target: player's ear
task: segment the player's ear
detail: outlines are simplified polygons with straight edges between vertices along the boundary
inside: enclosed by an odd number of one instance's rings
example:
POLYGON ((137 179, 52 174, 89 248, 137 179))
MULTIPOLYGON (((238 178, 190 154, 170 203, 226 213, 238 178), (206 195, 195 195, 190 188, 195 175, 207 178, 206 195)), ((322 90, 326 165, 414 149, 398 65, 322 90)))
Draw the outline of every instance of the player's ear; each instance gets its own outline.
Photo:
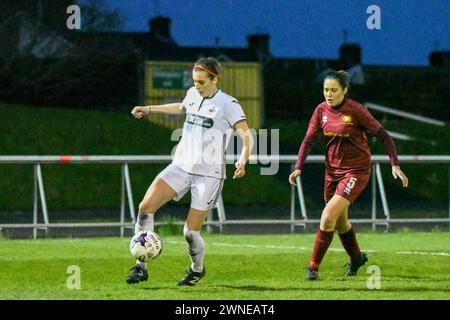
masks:
POLYGON ((343 94, 346 95, 348 91, 348 88, 344 88, 343 94))

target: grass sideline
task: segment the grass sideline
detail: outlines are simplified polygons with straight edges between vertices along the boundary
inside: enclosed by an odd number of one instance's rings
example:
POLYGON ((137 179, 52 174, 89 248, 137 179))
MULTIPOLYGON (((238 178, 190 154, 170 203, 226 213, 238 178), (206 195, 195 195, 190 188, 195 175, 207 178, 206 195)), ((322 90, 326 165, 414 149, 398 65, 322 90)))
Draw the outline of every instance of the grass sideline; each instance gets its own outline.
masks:
POLYGON ((0 299, 54 299, 61 300, 84 299, 107 300, 118 299, 147 300, 194 300, 198 299, 215 300, 235 299, 252 300, 291 300, 354 299, 358 300, 411 299, 421 300, 450 299, 450 232, 403 232, 390 234, 376 233, 359 233, 358 237, 361 247, 368 253, 369 261, 359 272, 356 278, 342 278, 343 265, 348 260, 336 236, 322 264, 318 283, 304 281, 305 266, 309 260, 314 239, 314 234, 294 235, 215 235, 204 234, 207 250, 205 263, 208 275, 194 288, 176 287, 177 281, 182 277, 189 263, 184 239, 180 236, 163 236, 164 250, 161 256, 150 265, 150 281, 134 285, 127 285, 124 280, 133 262, 128 250, 129 238, 55 239, 19 240, 0 239, 0 299), (368 266, 377 265, 381 271, 381 290, 369 290, 367 284, 372 274, 367 272, 368 266), (73 273, 67 273, 68 267, 74 265, 80 267, 81 290, 68 289, 67 284, 73 273))

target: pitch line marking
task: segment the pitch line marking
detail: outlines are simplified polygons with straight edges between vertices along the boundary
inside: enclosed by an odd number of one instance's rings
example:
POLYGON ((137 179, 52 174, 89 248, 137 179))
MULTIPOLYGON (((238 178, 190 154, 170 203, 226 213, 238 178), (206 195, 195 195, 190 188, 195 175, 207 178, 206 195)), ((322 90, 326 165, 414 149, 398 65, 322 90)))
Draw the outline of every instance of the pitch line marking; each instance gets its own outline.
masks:
MULTIPOLYGON (((303 250, 304 251, 313 249, 309 248, 300 246, 290 246, 268 245, 241 244, 233 244, 216 242, 212 242, 211 245, 217 246, 230 247, 253 248, 281 249, 303 250)), ((426 255, 445 256, 449 256, 450 258, 450 253, 444 252, 432 252, 410 251, 395 251, 391 252, 387 251, 380 251, 368 249, 364 249, 365 252, 377 253, 381 252, 388 253, 393 253, 407 255, 426 255)), ((329 248, 328 251, 340 252, 344 252, 344 249, 334 248, 329 248)), ((172 240, 168 240, 167 243, 180 244, 185 244, 185 242, 176 241, 172 240)))

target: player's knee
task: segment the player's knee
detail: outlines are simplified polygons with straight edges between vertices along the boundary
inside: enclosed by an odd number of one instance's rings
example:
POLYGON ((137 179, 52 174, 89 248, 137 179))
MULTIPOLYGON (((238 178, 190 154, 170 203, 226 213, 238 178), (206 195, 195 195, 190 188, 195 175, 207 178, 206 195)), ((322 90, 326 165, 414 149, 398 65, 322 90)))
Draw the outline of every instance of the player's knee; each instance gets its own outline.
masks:
POLYGON ((320 225, 322 230, 325 231, 333 231, 335 227, 336 223, 335 219, 334 219, 324 212, 322 216, 320 225))
POLYGON ((322 222, 320 228, 323 231, 334 231, 335 224, 333 222, 329 221, 324 221, 326 222, 322 222))
POLYGON ((154 213, 156 212, 155 207, 150 201, 141 201, 139 205, 139 212, 146 213, 154 213))
POLYGON ((193 238, 193 235, 192 230, 191 230, 185 225, 183 229, 183 233, 185 238, 188 243, 192 242, 193 238))
POLYGON ((143 212, 147 211, 145 210, 147 207, 146 203, 143 201, 139 203, 139 208, 138 206, 139 212, 143 212))
POLYGON ((336 224, 335 228, 338 233, 341 234, 345 233, 351 229, 351 225, 347 220, 347 222, 339 224, 336 224))

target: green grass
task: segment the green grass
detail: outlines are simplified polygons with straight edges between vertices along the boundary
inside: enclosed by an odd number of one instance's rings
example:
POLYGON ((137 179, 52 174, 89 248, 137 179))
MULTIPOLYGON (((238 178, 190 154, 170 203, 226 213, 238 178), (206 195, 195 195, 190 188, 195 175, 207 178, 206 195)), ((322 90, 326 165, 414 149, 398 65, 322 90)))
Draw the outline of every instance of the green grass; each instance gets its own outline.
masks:
MULTIPOLYGON (((143 120, 139 121, 131 117, 130 112, 111 112, 103 110, 78 110, 0 104, 0 155, 162 155, 168 155, 179 141, 171 141, 172 130, 143 120)), ((42 171, 48 207, 53 209, 102 208, 117 208, 120 204, 120 179, 121 169, 120 165, 111 164, 67 165, 43 164, 42 171)), ((248 165, 245 179, 236 180, 228 179, 222 195, 227 204, 242 205, 255 204, 288 204, 290 188, 285 177, 281 180, 274 176, 261 176, 258 166, 248 165), (251 192, 258 187, 261 193, 251 192)), ((4 164, 0 166, 0 208, 5 210, 32 209, 33 171, 32 165, 4 164), (22 181, 12 189, 11 182, 22 181)), ((135 200, 139 201, 144 195, 151 182, 167 164, 130 164, 130 177, 135 200)), ((235 169, 233 165, 227 165, 228 178, 235 169)), ((181 203, 190 203, 186 196, 181 203)))
POLYGON ((128 250, 128 238, 9 240, 0 238, 0 299, 131 299, 180 300, 205 299, 209 300, 232 299, 271 299, 278 300, 321 299, 450 299, 450 232, 418 233, 420 232, 406 232, 387 234, 375 233, 360 233, 358 237, 361 247, 368 251, 369 261, 354 278, 342 278, 342 270, 347 258, 336 236, 322 264, 320 274, 322 280, 307 283, 304 279, 304 267, 309 259, 314 239, 314 234, 294 235, 203 235, 207 245, 206 263, 207 275, 195 288, 176 287, 177 281, 182 277, 189 262, 184 239, 180 236, 167 236, 163 238, 164 250, 161 256, 150 265, 150 281, 134 285, 127 285, 124 280, 133 262, 128 250), (369 265, 377 265, 381 271, 381 290, 371 290, 366 287, 369 275, 366 271, 369 265), (69 265, 78 265, 81 271, 81 290, 68 290, 66 283, 71 274, 66 273, 69 265), (433 255, 429 253, 445 253, 442 255, 433 255))
MULTIPOLYGON (((0 104, 0 155, 146 155, 169 154, 177 142, 170 139, 171 130, 145 121, 138 121, 132 118, 128 112, 116 112, 101 110, 77 110, 5 104, 0 104)), ((53 211, 60 209, 105 209, 118 208, 120 201, 120 165, 109 164, 97 165, 50 165, 42 165, 43 176, 48 207, 53 211)), ((289 206, 290 187, 287 180, 290 170, 287 165, 281 166, 277 176, 261 176, 259 167, 255 165, 247 165, 247 175, 241 180, 227 180, 223 192, 223 197, 226 205, 245 206, 254 205, 289 206)), ((442 178, 448 175, 448 165, 413 164, 401 166, 409 176, 411 187, 397 194, 406 201, 419 199, 447 203, 447 197, 448 180, 442 178)), ((446 127, 436 127, 425 124, 395 120, 390 120, 385 124, 387 129, 407 133, 420 139, 416 141, 396 141, 399 154, 449 154, 450 150, 449 144, 450 134, 446 127), (427 140, 434 140, 435 145, 427 144, 427 140)), ((32 210, 33 170, 32 165, 2 164, 0 168, 0 208, 7 211, 16 210, 32 210), (11 187, 16 180, 22 182, 11 187)), ((280 154, 296 154, 308 124, 309 119, 286 121, 267 119, 266 128, 280 130, 280 154)), ((130 168, 130 176, 135 200, 139 201, 153 179, 167 164, 132 164, 130 168)), ((373 154, 384 154, 383 146, 378 142, 370 139, 373 154)), ((397 190, 398 182, 386 177, 385 183, 388 192, 397 190)), ((311 154, 323 154, 323 147, 318 142, 313 149, 311 154)), ((313 172, 323 178, 323 166, 313 172)), ((230 164, 227 168, 229 174, 235 169, 230 164)), ((186 204, 190 201, 186 196, 181 202, 186 204)), ((310 165, 305 170, 305 174, 312 169, 310 165)), ((385 176, 389 177, 390 173, 386 171, 385 176)))

